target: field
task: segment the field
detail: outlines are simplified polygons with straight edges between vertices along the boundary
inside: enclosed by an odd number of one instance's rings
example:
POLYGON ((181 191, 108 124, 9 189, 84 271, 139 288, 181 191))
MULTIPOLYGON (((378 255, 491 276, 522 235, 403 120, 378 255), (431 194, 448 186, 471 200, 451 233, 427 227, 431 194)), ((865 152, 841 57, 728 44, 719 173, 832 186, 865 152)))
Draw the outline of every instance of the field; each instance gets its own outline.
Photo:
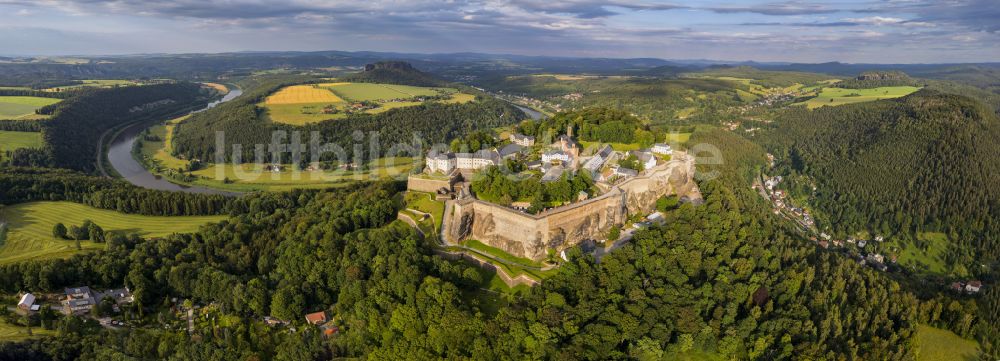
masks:
POLYGON ((978 360, 978 352, 979 346, 977 342, 970 340, 964 339, 949 331, 924 325, 918 325, 916 342, 919 348, 917 361, 971 361, 978 360))
POLYGON ((796 103, 806 105, 809 109, 813 109, 824 106, 833 106, 901 97, 915 92, 921 88, 909 86, 897 86, 893 87, 882 87, 867 89, 822 88, 818 96, 802 103, 796 103))
POLYGON ((273 122, 296 125, 301 125, 334 119, 342 119, 355 112, 375 114, 398 108, 420 105, 421 101, 403 101, 419 96, 451 95, 448 99, 440 100, 445 103, 463 103, 475 100, 472 94, 459 93, 456 89, 407 86, 401 85, 339 82, 314 85, 297 85, 284 88, 269 97, 260 105, 267 109, 267 117, 273 122), (378 104, 372 108, 351 109, 350 105, 360 102, 372 102, 378 104), (325 108, 331 108, 329 113, 325 108))
POLYGON ((329 89, 341 97, 350 101, 386 101, 401 98, 412 98, 418 96, 434 96, 443 93, 451 93, 457 91, 454 89, 421 87, 400 85, 384 84, 362 83, 326 83, 318 86, 329 89))
MULTIPOLYGON (((68 202, 33 202, 7 206, 0 210, 0 218, 9 224, 8 238, 0 248, 0 265, 29 260, 67 257, 77 252, 74 241, 55 239, 52 235, 53 226, 59 222, 67 226, 82 224, 85 219, 89 219, 107 231, 134 233, 149 237, 165 236, 170 234, 196 231, 202 225, 224 220, 227 216, 194 216, 172 217, 126 214, 94 208, 80 204, 68 202)), ((83 251, 103 249, 105 245, 81 240, 83 251)))
POLYGON ((915 243, 908 243, 900 246, 897 242, 890 245, 900 249, 898 262, 902 265, 915 268, 919 270, 937 274, 946 274, 950 273, 943 259, 943 256, 949 244, 946 234, 934 232, 924 232, 917 235, 919 240, 927 245, 926 251, 919 248, 915 243))
POLYGON ((308 85, 287 86, 269 97, 265 100, 265 105, 300 104, 323 103, 339 103, 344 101, 339 97, 328 90, 308 85))
POLYGON ((0 153, 10 150, 21 148, 39 148, 43 146, 42 134, 38 132, 24 132, 4 131, 0 131, 0 153))
POLYGON ((599 147, 604 144, 609 144, 613 150, 618 151, 625 152, 623 151, 639 150, 641 146, 637 143, 610 143, 591 141, 579 141, 580 145, 585 149, 593 147, 596 151, 599 147))
POLYGON ((229 91, 228 87, 222 84, 216 83, 201 83, 206 86, 214 89, 219 92, 223 94, 228 93, 229 91))
POLYGON ((685 144, 691 137, 692 133, 668 133, 664 139, 667 144, 685 144))
POLYGON ((25 96, 0 96, 0 119, 39 119, 46 116, 39 116, 34 113, 37 109, 47 105, 58 103, 61 99, 25 96))
POLYGON ((27 328, 16 325, 12 325, 0 320, 0 342, 10 341, 14 342, 21 341, 34 337, 49 336, 54 336, 57 332, 53 330, 47 330, 40 327, 34 327, 31 329, 32 335, 27 335, 27 328))

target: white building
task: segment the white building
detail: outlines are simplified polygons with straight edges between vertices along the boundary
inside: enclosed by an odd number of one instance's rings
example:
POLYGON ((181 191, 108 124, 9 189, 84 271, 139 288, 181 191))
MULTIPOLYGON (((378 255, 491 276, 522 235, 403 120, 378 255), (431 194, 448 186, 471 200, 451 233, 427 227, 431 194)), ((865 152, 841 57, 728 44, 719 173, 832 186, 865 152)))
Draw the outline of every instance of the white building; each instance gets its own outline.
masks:
POLYGON ((592 175, 600 171, 601 167, 606 163, 608 158, 612 153, 612 148, 608 145, 606 145, 601 148, 584 164, 584 168, 592 173, 592 175))
POLYGON ((481 150, 474 153, 458 153, 454 155, 456 159, 456 168, 463 170, 477 170, 496 165, 499 163, 500 157, 496 150, 481 150))
POLYGON ((34 295, 30 293, 25 293, 20 299, 16 307, 24 311, 34 310, 32 309, 37 310, 37 306, 34 304, 36 299, 34 295))
POLYGON ((631 151, 630 154, 636 157, 643 166, 643 170, 648 170, 653 168, 656 166, 657 162, 656 158, 654 157, 652 153, 643 151, 631 151))
POLYGON ((511 142, 525 147, 532 147, 535 143, 535 137, 516 133, 512 133, 510 137, 511 142))
POLYGON ((666 155, 671 155, 672 153, 672 148, 670 145, 662 143, 655 143, 651 149, 652 152, 657 154, 666 155))
POLYGON ((454 153, 441 153, 433 152, 426 157, 426 168, 431 172, 440 172, 446 174, 448 174, 456 168, 456 158, 454 153))
POLYGON ((570 156, 568 153, 558 150, 553 150, 555 151, 550 151, 543 153, 541 158, 543 162, 548 163, 557 160, 568 163, 570 160, 570 156))

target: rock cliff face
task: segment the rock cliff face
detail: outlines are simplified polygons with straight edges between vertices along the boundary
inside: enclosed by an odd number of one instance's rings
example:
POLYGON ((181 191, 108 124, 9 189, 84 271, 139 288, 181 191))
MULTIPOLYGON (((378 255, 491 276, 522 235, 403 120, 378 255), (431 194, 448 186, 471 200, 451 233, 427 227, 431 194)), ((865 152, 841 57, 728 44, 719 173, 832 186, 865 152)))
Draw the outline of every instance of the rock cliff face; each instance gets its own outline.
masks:
POLYGON ((628 214, 648 214, 654 209, 656 200, 665 195, 680 192, 686 194, 696 189, 693 179, 693 164, 684 159, 670 162, 612 188, 603 195, 587 200, 533 215, 479 200, 469 199, 454 202, 453 214, 445 216, 445 222, 449 222, 449 240, 475 239, 514 255, 538 260, 544 258, 549 250, 561 250, 575 245, 585 240, 603 240, 612 226, 623 224, 628 214))

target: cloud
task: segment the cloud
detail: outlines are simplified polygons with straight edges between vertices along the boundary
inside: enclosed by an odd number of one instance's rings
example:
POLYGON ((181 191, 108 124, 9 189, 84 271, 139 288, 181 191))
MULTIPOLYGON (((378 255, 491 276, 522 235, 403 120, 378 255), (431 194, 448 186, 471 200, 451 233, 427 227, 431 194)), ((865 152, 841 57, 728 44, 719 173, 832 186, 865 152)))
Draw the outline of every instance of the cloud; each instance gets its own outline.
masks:
POLYGON ((824 5, 805 3, 797 1, 789 1, 791 2, 771 3, 762 4, 751 6, 729 6, 709 7, 703 8, 718 13, 753 13, 765 15, 783 16, 796 15, 811 15, 833 13, 845 10, 828 7, 824 5))

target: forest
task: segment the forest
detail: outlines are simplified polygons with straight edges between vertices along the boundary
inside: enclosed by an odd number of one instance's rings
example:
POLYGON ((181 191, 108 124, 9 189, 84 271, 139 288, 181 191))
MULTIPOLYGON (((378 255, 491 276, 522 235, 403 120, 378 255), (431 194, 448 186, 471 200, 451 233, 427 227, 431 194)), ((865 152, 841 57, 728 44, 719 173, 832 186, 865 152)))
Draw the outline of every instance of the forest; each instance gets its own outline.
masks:
POLYGON ((1000 120, 990 109, 975 100, 960 96, 924 90, 904 98, 809 111, 793 109, 779 116, 780 125, 763 135, 760 141, 782 161, 777 172, 791 177, 804 176, 817 187, 813 192, 807 182, 789 188, 796 196, 808 198, 817 211, 816 220, 821 227, 832 230, 838 237, 849 237, 864 231, 913 242, 923 232, 940 232, 948 237, 947 249, 942 251, 945 264, 983 278, 986 270, 973 265, 994 263, 999 256, 1000 225, 997 221, 1000 199, 993 190, 1000 186, 1000 179, 995 176, 1000 169, 1000 150, 996 141, 1000 135, 1000 120))
POLYGON ((534 136, 538 139, 553 139, 557 135, 565 135, 568 127, 572 127, 577 138, 584 141, 593 141, 613 143, 638 143, 642 146, 647 147, 653 144, 656 138, 653 132, 647 130, 645 125, 637 118, 624 111, 611 108, 594 107, 578 111, 563 112, 539 121, 526 121, 519 124, 516 129, 523 134, 534 136))
MULTIPOLYGON (((165 118, 202 107, 207 103, 209 96, 199 85, 191 83, 175 83, 133 87, 123 87, 85 90, 79 95, 59 103, 53 117, 43 123, 42 130, 46 153, 53 166, 90 172, 95 170, 100 139, 108 130, 127 123, 153 119, 165 118)), ((14 163, 20 162, 15 158, 14 163)))

